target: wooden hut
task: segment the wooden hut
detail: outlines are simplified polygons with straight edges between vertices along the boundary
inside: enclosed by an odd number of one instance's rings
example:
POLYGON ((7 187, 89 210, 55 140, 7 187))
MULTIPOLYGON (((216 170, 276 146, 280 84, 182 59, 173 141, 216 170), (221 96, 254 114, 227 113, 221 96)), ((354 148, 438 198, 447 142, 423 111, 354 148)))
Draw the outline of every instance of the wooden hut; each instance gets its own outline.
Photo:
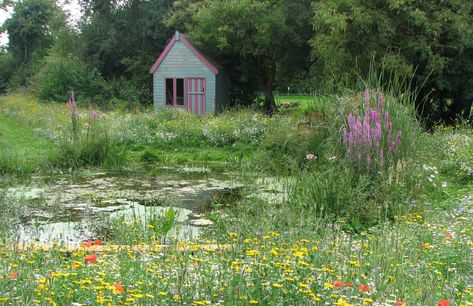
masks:
POLYGON ((228 93, 229 81, 221 66, 193 46, 191 40, 185 37, 185 35, 177 31, 174 35, 151 68, 149 73, 153 75, 153 102, 155 107, 176 107, 185 109, 198 114, 216 113, 224 109, 228 104, 228 93))

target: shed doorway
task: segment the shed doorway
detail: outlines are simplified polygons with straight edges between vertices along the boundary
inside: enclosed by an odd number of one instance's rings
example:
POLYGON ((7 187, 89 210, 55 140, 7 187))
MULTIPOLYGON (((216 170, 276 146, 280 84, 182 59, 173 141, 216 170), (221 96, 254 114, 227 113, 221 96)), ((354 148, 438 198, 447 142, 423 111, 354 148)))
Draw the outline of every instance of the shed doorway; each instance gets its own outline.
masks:
POLYGON ((187 96, 187 108, 188 110, 198 114, 205 114, 206 88, 206 82, 205 78, 186 78, 187 96))

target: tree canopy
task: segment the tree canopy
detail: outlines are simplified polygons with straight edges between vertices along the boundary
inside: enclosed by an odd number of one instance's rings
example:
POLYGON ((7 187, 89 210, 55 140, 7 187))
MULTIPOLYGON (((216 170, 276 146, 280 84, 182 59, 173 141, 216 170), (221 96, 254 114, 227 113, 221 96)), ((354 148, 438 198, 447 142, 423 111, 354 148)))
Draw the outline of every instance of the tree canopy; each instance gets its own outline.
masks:
POLYGON ((412 77, 414 86, 421 90, 423 96, 430 94, 431 98, 426 105, 421 105, 425 113, 454 117, 464 110, 469 111, 473 97, 473 56, 473 2, 452 0, 440 1, 392 1, 334 0, 332 1, 317 1, 314 5, 314 24, 315 34, 311 41, 315 56, 318 58, 324 77, 333 76, 338 80, 351 79, 357 70, 365 78, 370 71, 370 63, 373 59, 387 71, 400 76, 412 77))
POLYGON ((9 44, 0 54, 0 92, 29 84, 45 100, 59 99, 66 89, 76 89, 107 104, 117 100, 145 104, 151 102, 151 80, 147 71, 176 29, 191 37, 195 44, 220 62, 230 73, 234 92, 242 93, 249 105, 255 92, 261 92, 265 97, 265 109, 270 113, 276 110, 272 90, 283 90, 289 86, 300 89, 315 88, 322 92, 333 91, 333 88, 357 88, 360 79, 367 79, 375 65, 388 76, 411 80, 412 89, 420 90, 419 109, 433 120, 449 121, 460 115, 467 117, 470 113, 473 99, 473 2, 453 0, 398 1, 360 0, 231 0, 159 0, 153 1, 131 0, 79 0, 83 15, 78 25, 72 27, 67 21, 67 16, 54 0, 3 0, 2 4, 13 8, 13 13, 0 29, 9 33, 9 44))
POLYGON ((310 8, 310 1, 300 1, 296 2, 284 0, 273 1, 241 0, 230 1, 220 0, 204 0, 197 2, 189 1, 184 9, 174 11, 174 25, 183 26, 192 39, 225 62, 225 66, 230 68, 230 72, 234 79, 247 80, 251 82, 256 81, 255 88, 263 92, 265 99, 265 107, 268 112, 272 113, 276 111, 273 93, 278 78, 284 70, 286 79, 294 76, 301 70, 305 69, 310 61, 310 48, 308 42, 311 36, 310 15, 306 13, 310 8), (186 20, 183 25, 178 23, 186 20))

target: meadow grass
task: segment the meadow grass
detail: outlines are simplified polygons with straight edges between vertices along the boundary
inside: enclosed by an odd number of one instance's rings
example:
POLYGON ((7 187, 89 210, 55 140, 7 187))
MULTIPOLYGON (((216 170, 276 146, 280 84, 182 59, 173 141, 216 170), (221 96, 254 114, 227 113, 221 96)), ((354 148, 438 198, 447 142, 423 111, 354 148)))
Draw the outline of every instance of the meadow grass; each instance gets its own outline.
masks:
MULTIPOLYGON (((385 102, 393 121, 393 131, 402 130, 406 136, 400 141, 399 154, 373 173, 348 157, 343 140, 343 128, 347 126, 347 115, 363 112, 363 93, 353 93, 326 99, 323 120, 309 127, 299 125, 304 116, 299 113, 277 115, 270 118, 244 111, 231 111, 220 116, 198 117, 188 113, 163 111, 156 113, 105 113, 102 118, 110 142, 129 148, 128 155, 141 162, 176 163, 209 162, 237 165, 246 179, 242 200, 234 207, 216 206, 208 213, 216 225, 207 229, 200 241, 172 242, 166 249, 156 246, 164 238, 153 231, 157 224, 145 226, 138 222, 115 221, 112 229, 114 233, 104 245, 124 244, 138 249, 96 250, 86 245, 73 251, 57 244, 47 251, 31 249, 21 250, 7 241, 0 249, 0 300, 6 304, 73 305, 101 304, 232 305, 252 304, 269 305, 438 305, 472 305, 473 301, 473 226, 473 179, 473 134, 468 127, 441 127, 433 134, 422 133, 408 100, 398 105, 396 95, 387 96, 385 102), (268 187, 277 179, 283 191, 271 201, 262 197, 265 191, 255 188, 254 179, 269 176, 268 187), (204 249, 201 244, 225 246, 214 250, 204 249)), ((0 191, 0 206, 5 221, 25 204, 11 199, 0 191)), ((5 241, 11 223, 1 223, 5 241)), ((89 127, 85 125, 81 132, 86 136, 89 127)))

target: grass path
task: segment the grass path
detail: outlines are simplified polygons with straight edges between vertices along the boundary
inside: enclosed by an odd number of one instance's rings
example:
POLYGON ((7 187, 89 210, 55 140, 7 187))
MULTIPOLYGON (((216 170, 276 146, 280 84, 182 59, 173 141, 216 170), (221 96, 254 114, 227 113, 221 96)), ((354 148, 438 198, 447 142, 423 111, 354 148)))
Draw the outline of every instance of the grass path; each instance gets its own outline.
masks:
POLYGON ((26 174, 30 173, 39 166, 43 164, 48 157, 54 145, 52 141, 35 133, 34 129, 29 123, 23 122, 18 118, 5 114, 0 113, 0 172, 26 174))
POLYGON ((52 142, 44 138, 35 135, 34 130, 29 124, 23 123, 17 119, 7 115, 0 114, 0 139, 3 148, 15 152, 25 158, 32 159, 43 157, 47 155, 52 146, 52 142))

